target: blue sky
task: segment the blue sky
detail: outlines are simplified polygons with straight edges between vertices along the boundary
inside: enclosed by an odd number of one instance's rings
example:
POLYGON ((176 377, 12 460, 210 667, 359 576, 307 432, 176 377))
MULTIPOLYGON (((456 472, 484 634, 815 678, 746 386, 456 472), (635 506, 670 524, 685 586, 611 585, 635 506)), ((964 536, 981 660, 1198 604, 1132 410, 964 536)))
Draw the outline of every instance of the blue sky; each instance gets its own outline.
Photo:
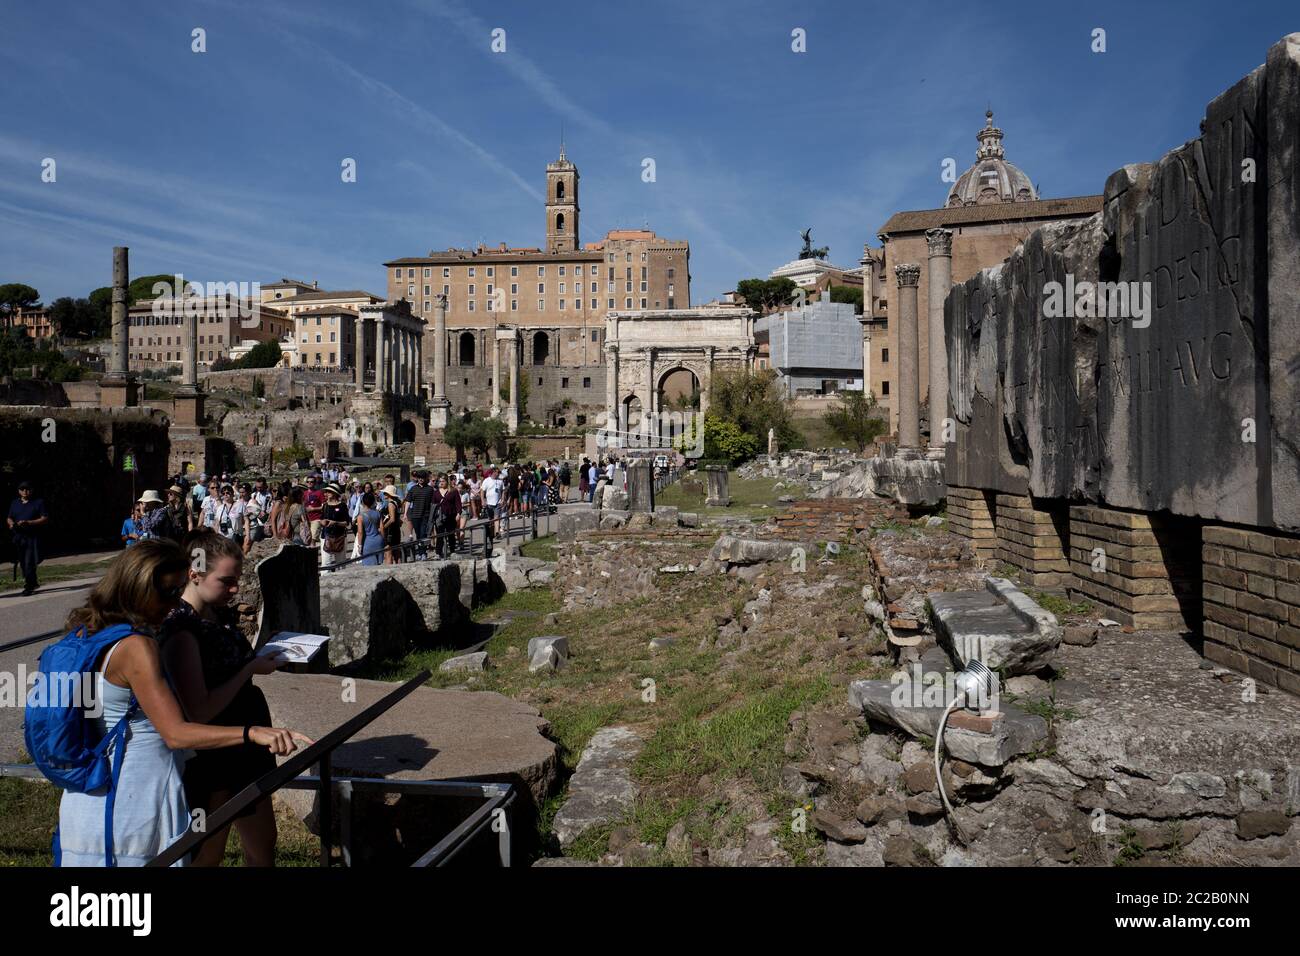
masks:
POLYGON ((542 244, 544 165, 556 156, 562 124, 570 158, 580 167, 581 239, 591 242, 615 227, 643 227, 692 243, 692 298, 699 303, 794 258, 805 226, 836 263, 849 267, 893 211, 941 206, 948 186, 939 178, 945 157, 970 166, 985 108, 992 105, 1008 154, 1050 198, 1100 192, 1108 173, 1123 163, 1149 161, 1196 135, 1206 102, 1259 64, 1274 41, 1300 27, 1300 8, 1285 2, 1070 3, 682 2, 539 4, 534 2, 205 0, 7 3, 0 13, 0 280, 34 284, 46 302, 110 283, 112 245, 131 246, 133 275, 179 271, 194 279, 269 282, 287 276, 384 293, 384 260, 477 243, 542 244), (1091 53, 1091 31, 1106 29, 1107 53, 1091 53), (191 30, 206 29, 207 53, 191 52, 191 30), (357 160, 357 182, 340 181, 345 156, 357 160), (57 161, 57 183, 40 181, 45 157, 57 161), (806 30, 807 53, 791 52, 794 28, 806 30), (494 28, 505 29, 506 52, 490 51, 494 28), (656 182, 641 181, 645 157, 656 160, 656 182))

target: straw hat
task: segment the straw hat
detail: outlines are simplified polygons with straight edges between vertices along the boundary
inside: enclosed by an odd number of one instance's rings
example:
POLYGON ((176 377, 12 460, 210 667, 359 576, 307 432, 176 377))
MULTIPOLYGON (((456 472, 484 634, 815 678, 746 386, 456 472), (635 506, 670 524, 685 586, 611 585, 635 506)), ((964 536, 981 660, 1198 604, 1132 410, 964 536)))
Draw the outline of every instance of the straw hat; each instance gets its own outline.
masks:
POLYGON ((157 503, 161 504, 165 503, 162 498, 156 490, 146 490, 137 501, 141 503, 157 503))
POLYGON ((327 496, 334 496, 336 497, 341 496, 341 488, 335 483, 331 482, 325 487, 324 491, 327 496))
POLYGON ((397 490, 394 485, 390 484, 382 488, 382 494, 395 499, 399 497, 397 490))
POLYGON ((184 490, 178 485, 171 485, 168 490, 169 492, 173 492, 179 495, 184 495, 184 490))

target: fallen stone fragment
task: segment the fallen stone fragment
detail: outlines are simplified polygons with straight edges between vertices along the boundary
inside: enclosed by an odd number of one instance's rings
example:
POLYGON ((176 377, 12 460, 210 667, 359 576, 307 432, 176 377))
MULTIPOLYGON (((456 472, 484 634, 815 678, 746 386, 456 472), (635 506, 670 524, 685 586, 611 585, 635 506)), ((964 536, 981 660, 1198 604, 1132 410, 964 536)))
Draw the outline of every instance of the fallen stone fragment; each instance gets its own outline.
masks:
MULTIPOLYGON (((569 782, 569 797, 554 816, 553 830, 562 847, 567 847, 585 830, 622 819, 635 801, 639 789, 631 777, 631 768, 643 745, 641 738, 627 726, 601 728, 590 739, 569 782)), ((611 833, 610 850, 615 853, 615 838, 611 833)))
POLYGON ((856 820, 846 820, 823 808, 817 808, 811 816, 811 821, 816 829, 830 839, 840 843, 853 844, 865 842, 867 835, 867 828, 861 823, 856 820))
POLYGON ((456 656, 446 659, 439 667, 439 671, 446 672, 462 670, 467 671, 486 671, 488 664, 488 656, 486 652, 477 652, 469 654, 456 656))

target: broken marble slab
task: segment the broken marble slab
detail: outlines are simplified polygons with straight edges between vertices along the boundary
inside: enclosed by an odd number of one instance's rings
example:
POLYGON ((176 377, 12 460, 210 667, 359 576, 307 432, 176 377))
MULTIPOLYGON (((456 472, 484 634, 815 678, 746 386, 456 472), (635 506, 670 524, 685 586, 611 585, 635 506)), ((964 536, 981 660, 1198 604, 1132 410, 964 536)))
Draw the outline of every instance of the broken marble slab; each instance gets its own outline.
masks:
POLYGON ((1045 610, 1005 578, 988 578, 983 591, 932 592, 928 597, 939 645, 947 651, 957 668, 963 668, 974 658, 1006 677, 1039 672, 1052 664, 1062 637, 1062 630, 1054 615, 1045 610))
POLYGON ((553 830, 562 847, 568 847, 585 831, 593 827, 616 822, 622 819, 631 808, 639 790, 631 776, 632 766, 643 746, 643 740, 627 726, 615 726, 599 729, 585 747, 569 784, 569 797, 553 818, 553 830))
MULTIPOLYGON (((949 718, 944 735, 944 749, 949 756, 986 767, 1000 767, 1018 755, 1037 751, 1045 745, 1048 733, 1047 721, 1040 716, 1027 713, 1004 701, 1000 701, 998 712, 987 716, 977 716, 961 709, 955 710, 949 718)), ((945 706, 927 706, 928 700, 915 701, 915 696, 905 692, 912 675, 901 672, 903 680, 857 680, 849 685, 849 704, 867 717, 901 729, 914 736, 933 739, 945 706)), ((913 668, 927 667, 918 662, 913 668)))

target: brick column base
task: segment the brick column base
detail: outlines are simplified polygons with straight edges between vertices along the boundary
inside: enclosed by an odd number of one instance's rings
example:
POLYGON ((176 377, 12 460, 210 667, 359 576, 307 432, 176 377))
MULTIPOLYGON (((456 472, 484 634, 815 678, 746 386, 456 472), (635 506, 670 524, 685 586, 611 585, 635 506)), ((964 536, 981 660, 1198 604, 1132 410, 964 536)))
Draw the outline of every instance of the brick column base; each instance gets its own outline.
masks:
POLYGON ((997 549, 996 559, 1019 569, 1024 583, 1040 588, 1064 588, 1070 586, 1071 570, 1066 553, 1069 537, 1064 504, 1048 509, 1043 502, 1030 497, 998 494, 996 498, 995 517, 997 549))
POLYGON ((1135 629, 1199 631, 1200 551, 1199 527, 1196 521, 1097 506, 1071 506, 1070 511, 1070 555, 1074 581, 1071 592, 1104 606, 1109 617, 1135 629))
POLYGON ((994 493, 972 488, 957 487, 948 485, 946 505, 949 531, 965 538, 970 542, 976 558, 982 562, 990 562, 995 558, 997 547, 994 515, 996 510, 994 493))
POLYGON ((1208 659, 1244 673, 1267 685, 1300 695, 1300 538, 1267 531, 1238 529, 1221 526, 1205 526, 1202 533, 1204 636, 1203 652, 1208 659))

